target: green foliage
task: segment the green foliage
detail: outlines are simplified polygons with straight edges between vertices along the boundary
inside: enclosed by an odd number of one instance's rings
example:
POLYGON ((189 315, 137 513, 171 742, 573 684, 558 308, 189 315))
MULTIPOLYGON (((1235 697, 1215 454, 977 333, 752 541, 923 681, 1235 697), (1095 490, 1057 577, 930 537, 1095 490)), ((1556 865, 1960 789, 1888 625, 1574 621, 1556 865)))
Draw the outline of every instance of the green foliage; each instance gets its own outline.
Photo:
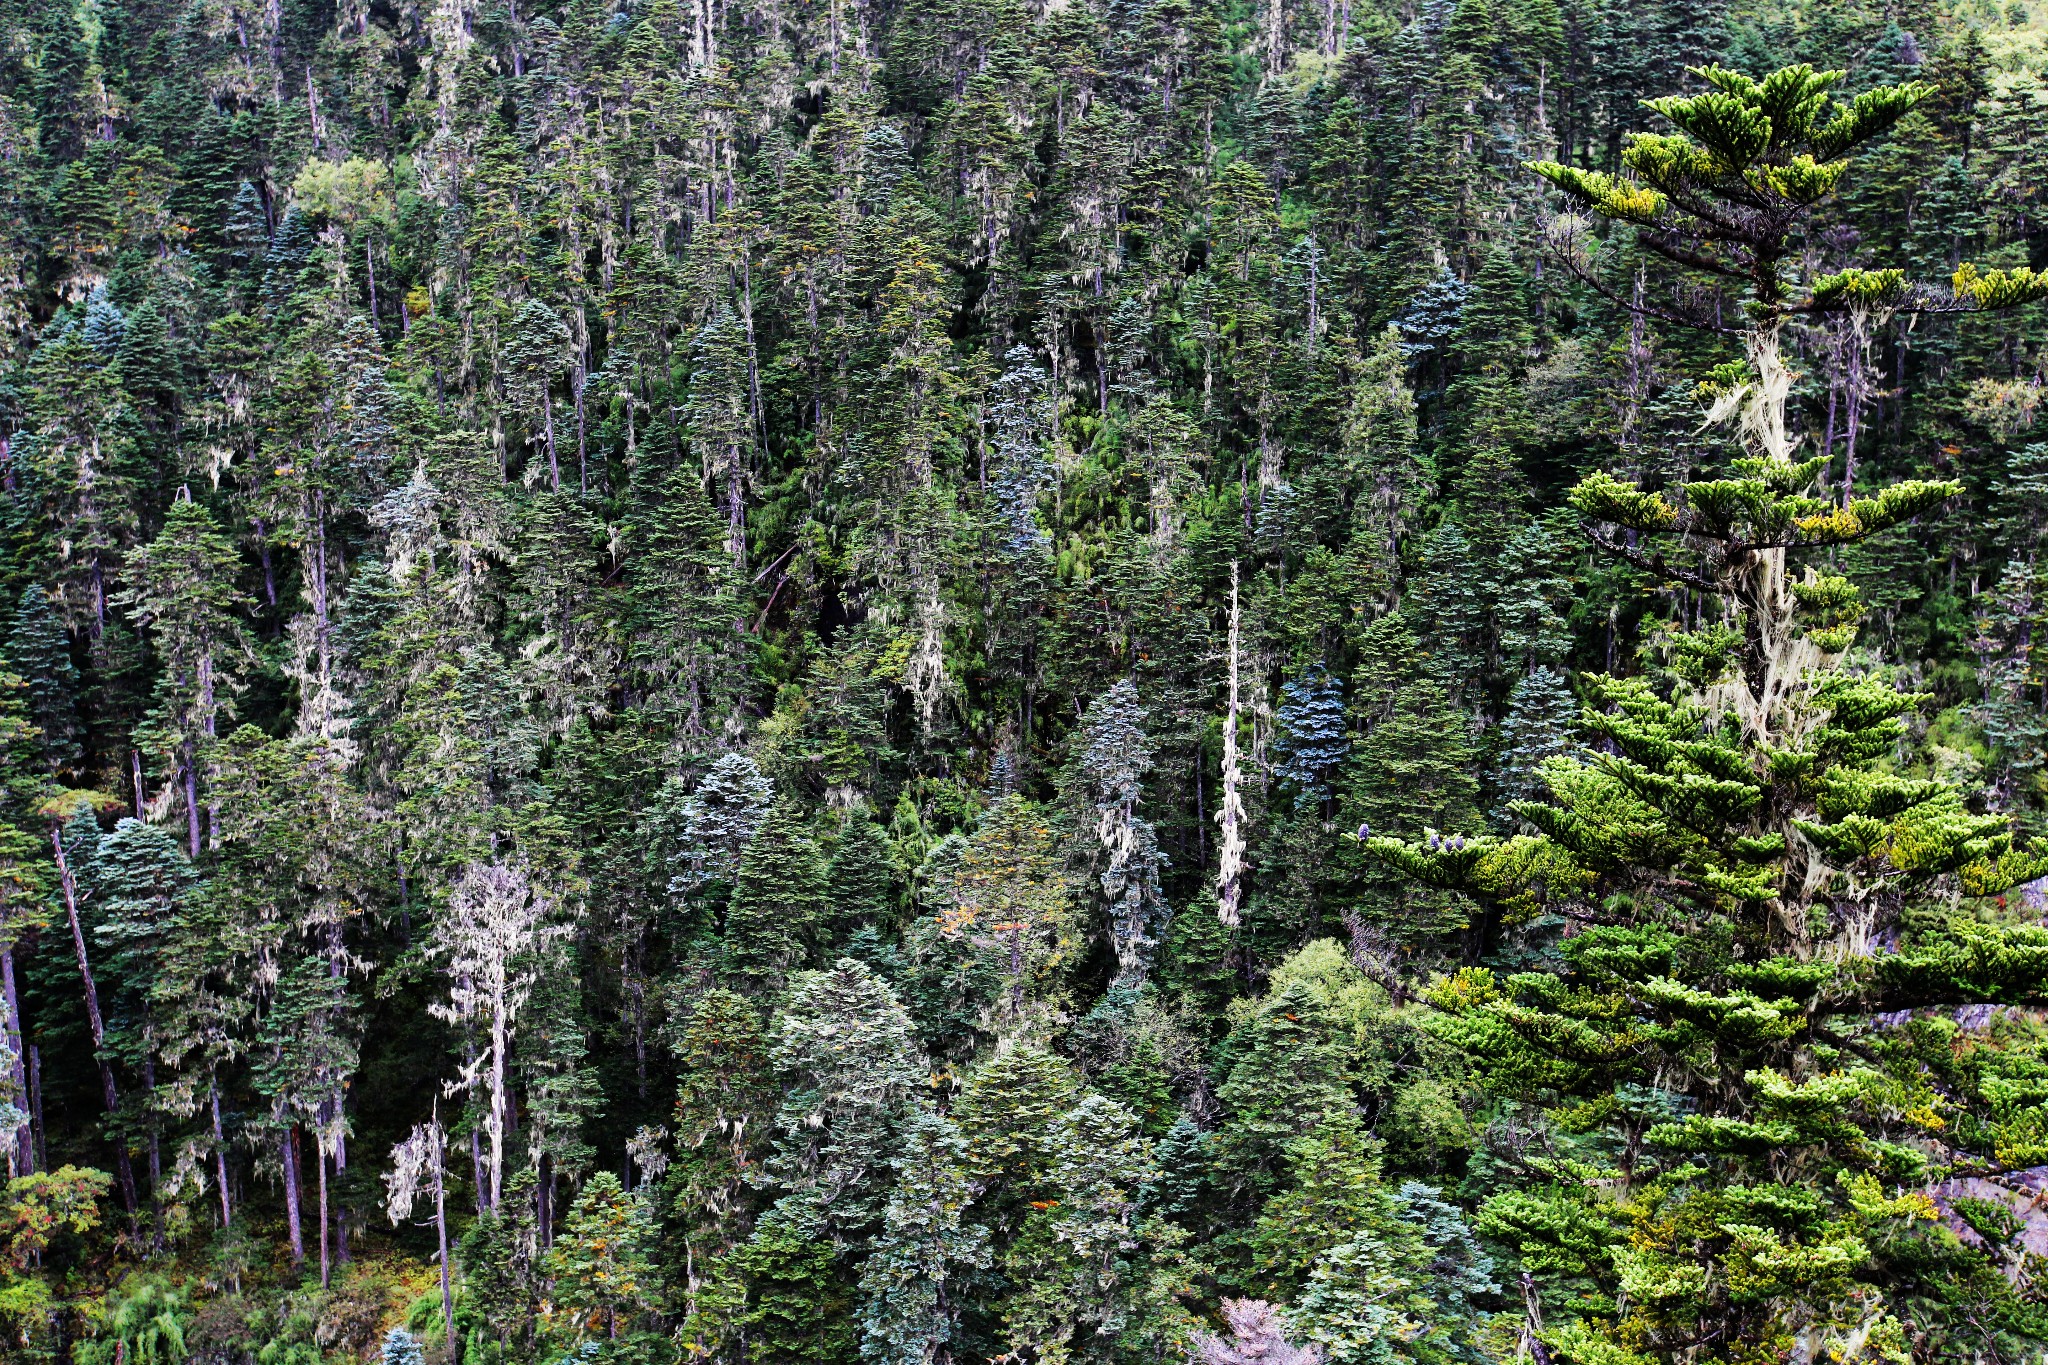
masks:
POLYGON ((83 1365, 100 1365, 133 1359, 143 1365, 180 1365, 189 1358, 187 1335, 190 1319, 184 1293, 161 1277, 134 1274, 111 1295, 103 1311, 103 1321, 93 1339, 82 1344, 78 1356, 83 1365))
POLYGON ((55 1170, 14 1177, 8 1182, 4 1209, 9 1261, 19 1271, 38 1261, 57 1235, 83 1236, 97 1227, 101 1220, 101 1203, 111 1188, 112 1178, 102 1171, 66 1165, 55 1170))
POLYGON ((0 1124, 11 1238, 0 1310, 10 1360, 398 1365, 1334 1362, 2030 1361, 2048 1337, 2021 1171, 2048 1162, 2040 881, 2048 870, 2048 518, 2037 187, 2048 174, 2038 24, 2015 6, 1467 0, 1435 6, 917 0, 888 5, 151 6, 0 4, 0 529, 0 1124))

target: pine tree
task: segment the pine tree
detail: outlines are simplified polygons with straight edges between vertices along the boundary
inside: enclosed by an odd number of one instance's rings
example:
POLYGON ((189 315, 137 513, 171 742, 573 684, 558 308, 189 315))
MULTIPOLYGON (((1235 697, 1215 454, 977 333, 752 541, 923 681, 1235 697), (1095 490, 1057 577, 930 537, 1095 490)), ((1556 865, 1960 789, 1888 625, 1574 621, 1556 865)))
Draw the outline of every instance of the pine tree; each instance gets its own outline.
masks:
POLYGON ((753 1203, 753 1176, 770 1129, 776 1100, 765 1032, 752 1005, 733 991, 711 990, 694 1000, 676 1041, 679 1080, 673 1120, 677 1143, 676 1157, 667 1170, 667 1184, 677 1216, 706 1229, 708 1244, 719 1254, 729 1254, 748 1227, 753 1203))
POLYGON ((1482 1307, 1500 1296, 1490 1259, 1479 1246, 1460 1209, 1441 1200, 1439 1190, 1410 1180, 1389 1201, 1392 1215, 1336 1244, 1317 1262, 1308 1285, 1289 1317, 1301 1337, 1322 1347, 1331 1365, 1349 1365, 1386 1358, 1390 1341, 1397 1359, 1422 1361, 1473 1359, 1483 1354, 1481 1331, 1487 1321, 1482 1307))
POLYGON ((785 1090, 773 1123, 777 1137, 763 1174, 784 1192, 777 1208, 818 1228, 846 1232, 868 1228, 880 1217, 886 1197, 884 1173, 915 1088, 925 1083, 925 1069, 907 1015, 888 985, 861 962, 843 957, 830 969, 800 973, 792 983, 790 998, 777 1023, 771 1058, 785 1090))
POLYGON ((515 412, 528 423, 529 428, 539 427, 538 439, 546 453, 549 488, 559 491, 562 483, 553 414, 552 385, 567 366, 566 350, 570 340, 570 330, 552 310, 538 300, 527 300, 511 320, 499 360, 500 380, 515 412))
POLYGON ((96 320, 90 308, 85 319, 65 319, 37 346, 29 367, 28 425, 18 458, 35 472, 44 515, 61 534, 54 553, 54 589, 67 621, 97 640, 107 629, 109 600, 122 557, 136 535, 134 452, 111 350, 118 345, 118 312, 102 300, 96 333, 89 337, 86 323, 96 320))
POLYGON ((1270 998, 1234 1032, 1232 1043, 1234 1064, 1216 1094, 1227 1116, 1219 1134, 1219 1160, 1235 1181, 1262 1194, 1270 1191, 1282 1177, 1288 1143, 1316 1128, 1329 1115, 1347 1115, 1355 1108, 1344 1078, 1342 1053, 1333 1039, 1327 1004, 1306 984, 1296 983, 1270 998))
POLYGON ((699 447, 708 480, 721 488, 726 527, 725 544, 735 575, 746 570, 746 498, 755 428, 754 406, 749 386, 752 370, 748 339, 739 317, 728 304, 718 304, 692 342, 689 410, 693 439, 699 447))
POLYGON ((668 883, 671 894, 683 894, 707 883, 731 883, 737 874, 742 855, 771 813, 772 787, 753 760, 743 754, 724 754, 687 796, 676 782, 663 790, 664 824, 672 831, 673 851, 666 853, 669 868, 668 883))
POLYGON ((403 1327, 393 1327, 386 1333, 380 1352, 381 1365, 423 1365, 424 1353, 418 1340, 403 1327))
POLYGON ((257 1056, 250 1076, 254 1091, 270 1105, 261 1126, 277 1140, 283 1178, 288 1240, 295 1268, 305 1259, 304 1130, 311 1136, 319 1199, 315 1209, 320 1269, 323 1279, 331 1275, 326 1172, 343 1136, 344 1116, 333 1107, 333 1098, 356 1068, 360 1057, 348 1029, 350 1009, 346 979, 333 974, 324 953, 299 953, 279 965, 277 984, 255 1039, 257 1056))
POLYGON ((1079 1099, 1079 1080, 1065 1060, 1030 1042, 1008 1040, 970 1076, 955 1107, 955 1117, 967 1139, 967 1169, 980 1187, 979 1203, 984 1217, 999 1233, 1008 1234, 1029 1212, 1049 1197, 1054 1155, 1055 1124, 1079 1099))
POLYGON ((1142 1218, 1137 1194, 1153 1173, 1149 1150, 1133 1116, 1115 1101, 1090 1094, 1054 1123, 1050 1136, 1052 1198, 1012 1243, 1003 1271, 1029 1287, 1013 1298, 1004 1323, 1004 1340, 1012 1351, 1042 1350, 1085 1333, 1135 1337, 1137 1310, 1149 1289, 1148 1244, 1160 1231, 1142 1218))
POLYGON ((624 1192, 616 1174, 600 1170, 587 1182, 568 1215, 564 1231, 547 1256, 545 1268, 553 1283, 555 1302, 569 1314, 567 1339, 575 1343, 600 1337, 608 1342, 635 1338, 635 1325, 660 1298, 661 1290, 654 1260, 653 1229, 647 1200, 624 1192))
MULTIPOLYGON (((1023 1030, 1057 1015, 1067 1000, 1067 979, 1080 954, 1082 931, 1058 854, 1057 839, 1044 813, 1016 794, 1002 798, 983 813, 971 835, 959 842, 951 857, 928 877, 925 896, 938 909, 934 925, 938 937, 966 945, 981 969, 1002 982, 1002 990, 979 1023, 1001 1035, 1023 1030)), ((916 944, 916 928, 906 939, 916 944)), ((926 866, 940 861, 935 852, 926 866)))
POLYGON ((163 1022, 155 990, 184 900, 193 892, 194 871, 171 834, 139 820, 124 818, 97 845, 91 864, 81 869, 81 883, 98 910, 94 934, 106 972, 113 1023, 108 1032, 108 1045, 139 1073, 143 1082, 140 1121, 149 1156, 152 1201, 162 1195, 162 1104, 157 1093, 156 1064, 164 1049, 163 1022))
POLYGON ((849 813, 840 829, 829 863, 827 879, 827 904, 835 942, 841 942, 852 932, 862 927, 881 929, 895 922, 899 893, 897 869, 885 830, 862 810, 849 813))

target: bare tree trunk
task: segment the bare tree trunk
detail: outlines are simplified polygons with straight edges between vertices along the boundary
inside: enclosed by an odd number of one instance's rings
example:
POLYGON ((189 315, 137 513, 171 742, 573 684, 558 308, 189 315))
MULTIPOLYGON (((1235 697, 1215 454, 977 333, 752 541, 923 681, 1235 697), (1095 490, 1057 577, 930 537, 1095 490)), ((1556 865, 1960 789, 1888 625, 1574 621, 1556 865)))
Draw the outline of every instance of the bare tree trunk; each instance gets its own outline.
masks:
POLYGON ((162 1180, 160 1135, 158 1128, 155 1094, 154 1041, 153 1030, 146 1030, 142 1063, 145 1120, 148 1128, 148 1159, 151 1190, 150 1200, 155 1242, 158 1251, 164 1247, 163 1211, 161 1197, 162 1180))
POLYGON ((479 1130, 472 1125, 470 1136, 470 1146, 477 1197, 478 1213, 490 1212, 489 1189, 484 1170, 483 1158, 481 1152, 479 1130))
POLYGON ((48 1164, 46 1130, 43 1117, 40 1080, 41 1072, 39 1046, 30 1043, 28 1050, 30 1110, 37 1143, 36 1159, 39 1167, 47 1169, 48 1164))
POLYGON ((216 1162, 216 1177, 218 1182, 223 1230, 227 1229, 232 1224, 232 1209, 224 1132, 218 1087, 216 1083, 211 1085, 209 1095, 216 1162))
POLYGON ((378 300, 370 239, 366 235, 365 250, 366 276, 373 334, 377 330, 379 319, 378 300))
POLYGON ((434 1173, 436 1218, 440 1263, 439 1275, 444 1317, 444 1324, 451 1360, 459 1365, 460 1349, 453 1316, 450 1265, 450 1247, 446 1211, 444 1168, 445 1164, 445 1134, 436 1122, 434 1133, 434 1173))
POLYGON ((544 391, 542 396, 545 436, 548 455, 551 491, 560 492, 560 475, 554 426, 552 418, 552 396, 544 391))
POLYGON ((577 450, 579 469, 579 493, 588 494, 587 427, 585 390, 588 377, 579 358, 573 382, 574 406, 576 420, 577 450))
POLYGON ((302 1265, 305 1257, 301 1212, 301 1189, 298 1135, 297 1125, 293 1123, 282 1134, 282 1150, 288 1233, 294 1267, 302 1265))
MULTIPOLYGON (((9 1051, 9 1080, 24 1110, 32 1113, 15 966, 15 947, 11 944, 0 956, 0 978, 4 978, 4 999, 6 1039, 9 1051)), ((15 1175, 28 1175, 36 1170, 34 1131, 33 1124, 25 1123, 16 1134, 12 1160, 15 1175)))
MULTIPOLYGON (((338 1181, 347 1168, 347 1157, 345 1116, 346 1090, 338 1081, 327 1102, 333 1127, 331 1160, 335 1177, 338 1181)), ((328 964, 330 977, 339 981, 346 973, 346 955, 343 922, 337 917, 328 924, 328 964)), ((348 1211, 337 1193, 333 1218, 335 1237, 335 1262, 345 1266, 350 1259, 346 1236, 348 1211)), ((327 1220, 323 1217, 323 1238, 327 1220)))
POLYGON ((502 995, 493 1001, 491 1073, 490 1157, 490 1206, 495 1212, 499 1207, 502 1190, 504 1143, 507 1126, 506 1086, 506 1054, 509 1042, 505 1004, 502 995))
POLYGON ((320 1286, 325 1290, 330 1284, 330 1232, 328 1186, 328 1160, 324 1140, 316 1134, 315 1152, 316 1160, 319 1233, 320 1286))
POLYGON ((1240 921, 1245 843, 1242 828, 1244 812, 1240 789, 1242 778, 1237 736, 1240 704, 1239 673, 1240 634, 1239 565, 1233 560, 1228 635, 1228 706, 1223 736, 1222 778, 1223 788, 1217 820, 1221 827, 1218 880, 1218 916, 1223 925, 1236 926, 1240 921))
POLYGON ((543 1250, 552 1246, 552 1189, 554 1181, 554 1172, 551 1154, 543 1150, 537 1162, 535 1193, 536 1230, 539 1244, 543 1250))
POLYGON ((188 856, 195 861, 199 858, 201 849, 201 832, 200 809, 197 797, 197 773, 196 756, 190 743, 182 746, 183 781, 188 814, 188 856))

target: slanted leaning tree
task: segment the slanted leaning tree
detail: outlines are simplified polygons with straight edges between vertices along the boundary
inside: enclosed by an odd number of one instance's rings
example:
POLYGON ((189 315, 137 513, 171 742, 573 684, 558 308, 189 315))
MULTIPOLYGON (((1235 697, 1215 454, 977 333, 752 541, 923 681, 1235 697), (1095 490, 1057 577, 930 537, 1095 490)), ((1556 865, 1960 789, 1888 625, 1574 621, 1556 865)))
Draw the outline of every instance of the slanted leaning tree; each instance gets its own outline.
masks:
MULTIPOLYGON (((2048 870, 2048 856, 2015 848, 2005 818, 1973 813, 1968 792, 1914 770, 1901 752, 1905 720, 1926 698, 1900 690, 1876 659, 1846 657, 1860 613, 1854 586, 1826 570, 1828 552, 1937 508, 1961 486, 1917 479, 1859 497, 1826 481, 1827 456, 1802 457, 1787 414, 1791 381, 1780 338, 1790 319, 1858 309, 1973 310, 2044 296, 2048 277, 1962 267, 1948 292, 1908 284, 1901 270, 1864 268, 1802 280, 1799 248, 1856 147, 1887 129, 1930 92, 1922 84, 1876 88, 1843 105, 1829 97, 1841 75, 1795 66, 1756 81, 1717 66, 1698 71, 1707 93, 1649 102, 1676 130, 1633 136, 1619 177, 1543 162, 1532 169, 1668 262, 1741 294, 1743 360, 1714 372, 1712 419, 1732 425, 1736 441, 1725 473, 1658 488, 1591 474, 1571 494, 1597 545, 1709 605, 1662 633, 1671 682, 1596 675, 1584 721, 1598 751, 1542 763, 1546 799, 1510 803, 1525 832, 1505 837, 1393 839, 1360 831, 1368 852, 1418 882, 1464 890, 1509 918, 1543 901, 1578 922, 1555 971, 1501 975, 1473 967, 1435 986, 1436 1026, 1480 1058, 1497 1086, 1529 1106, 1516 1121, 1560 1134, 1517 1187, 1485 1203, 1480 1228, 1520 1253, 1531 1342, 1555 1358, 1615 1365, 1742 1352, 1749 1358, 1927 1358, 1947 1351, 2000 1352, 2031 1310, 1984 1258, 1941 1228, 1925 1189, 1946 1174, 1992 1175, 2044 1159, 2048 1118, 2038 1042, 1960 1030, 1944 1006, 2036 1002, 2048 996, 2048 929, 2006 922, 1991 895, 2048 870)), ((1557 235, 1575 272, 1600 285, 1570 226, 1557 235)))

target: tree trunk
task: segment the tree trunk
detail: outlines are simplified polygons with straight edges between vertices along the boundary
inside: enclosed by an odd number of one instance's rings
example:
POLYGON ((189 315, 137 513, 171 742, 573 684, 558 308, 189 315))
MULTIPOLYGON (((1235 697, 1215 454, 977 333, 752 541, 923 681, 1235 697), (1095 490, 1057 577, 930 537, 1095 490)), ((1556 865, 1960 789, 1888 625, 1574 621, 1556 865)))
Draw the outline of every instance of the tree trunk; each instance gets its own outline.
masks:
POLYGON ((232 1221, 232 1210, 226 1154, 226 1148, 218 1087, 217 1082, 211 1086, 209 1095, 216 1162, 216 1177, 218 1182, 223 1230, 230 1228, 232 1221))
MULTIPOLYGON (((337 1083, 328 1101, 333 1133, 331 1158, 335 1177, 338 1181, 347 1168, 345 1113, 346 1091, 342 1084, 337 1083)), ((338 980, 346 974, 346 956, 343 922, 337 917, 328 926, 328 964, 330 977, 338 980)), ((334 1210, 335 1262, 345 1266, 350 1260, 347 1238, 348 1211, 337 1190, 334 1210)))
POLYGON ((196 757, 192 745, 188 743, 182 747, 183 782, 188 812, 188 856, 195 861, 200 857, 201 833, 200 809, 197 797, 197 778, 196 757))
POLYGON ((324 1139, 316 1135, 316 1156, 319 1244, 320 1283, 323 1290, 330 1286, 330 1233, 328 1183, 328 1159, 324 1139))
POLYGON ((508 1044, 506 1011, 501 994, 493 1003, 492 1028, 490 1142, 490 1206, 494 1211, 498 1209, 502 1190, 503 1149, 506 1126, 506 1051, 508 1044))
POLYGON ((301 1184, 300 1179, 298 1133, 296 1124, 291 1124, 282 1136, 282 1150, 288 1233, 294 1267, 302 1265, 305 1257, 301 1212, 301 1184))
POLYGON ((540 1248, 546 1249, 552 1246, 552 1189, 554 1174, 551 1154, 543 1151, 538 1159, 535 1193, 536 1230, 540 1248))
POLYGON ((542 397, 545 435, 549 466, 551 491, 560 492, 560 475, 554 426, 552 418, 552 396, 543 390, 542 397))
POLYGON ((577 451, 579 470, 579 492, 586 495, 589 490, 588 475, 585 389, 588 377, 579 359, 573 383, 574 407, 576 421, 577 451))
POLYGON ((470 1133, 470 1151, 472 1158, 474 1182, 479 1214, 490 1211, 489 1198, 489 1188, 484 1169, 478 1129, 472 1126, 470 1133))
MULTIPOLYGON (((110 1119, 118 1115, 120 1102, 112 1066, 105 1053, 105 1029, 79 912, 76 879, 65 852, 60 824, 53 820, 50 829, 54 855, 83 985, 84 999, 101 1080, 104 1104, 110 1119)), ((136 1218, 138 1207, 134 1178, 124 1139, 116 1135, 114 1141, 118 1180, 126 1209, 132 1224, 136 1218)))
POLYGON ((1237 562, 1233 561, 1228 636, 1228 706, 1223 736, 1222 777, 1223 787, 1217 820, 1221 828, 1218 877, 1218 916, 1223 925, 1239 925, 1245 845, 1242 829, 1244 810, 1240 793, 1241 769, 1237 739, 1240 700, 1239 673, 1240 617, 1237 562))
POLYGON ((453 1313, 450 1265, 450 1248, 447 1225, 444 1172, 445 1164, 445 1138, 437 1122, 434 1132, 434 1169, 436 1218, 440 1263, 439 1274, 446 1335, 451 1362, 459 1365, 460 1352, 453 1313))
POLYGON ((28 1048, 29 1094, 32 1125, 37 1144, 36 1157, 39 1167, 48 1169, 46 1128, 44 1124, 40 1081, 41 1072, 39 1047, 31 1043, 28 1048))
MULTIPOLYGON (((26 1114, 33 1114, 21 1020, 15 965, 15 945, 10 945, 0 956, 0 984, 4 984, 5 1030, 9 1056, 9 1080, 26 1114)), ((25 1121, 16 1134, 11 1158, 15 1175, 28 1175, 36 1170, 33 1124, 25 1121)))
POLYGON ((146 1030, 142 1063, 145 1119, 148 1131, 148 1157, 151 1192, 150 1200, 156 1248, 161 1251, 164 1245, 163 1209, 161 1196, 162 1182, 160 1134, 158 1130, 155 1090, 154 1041, 153 1030, 146 1030))

